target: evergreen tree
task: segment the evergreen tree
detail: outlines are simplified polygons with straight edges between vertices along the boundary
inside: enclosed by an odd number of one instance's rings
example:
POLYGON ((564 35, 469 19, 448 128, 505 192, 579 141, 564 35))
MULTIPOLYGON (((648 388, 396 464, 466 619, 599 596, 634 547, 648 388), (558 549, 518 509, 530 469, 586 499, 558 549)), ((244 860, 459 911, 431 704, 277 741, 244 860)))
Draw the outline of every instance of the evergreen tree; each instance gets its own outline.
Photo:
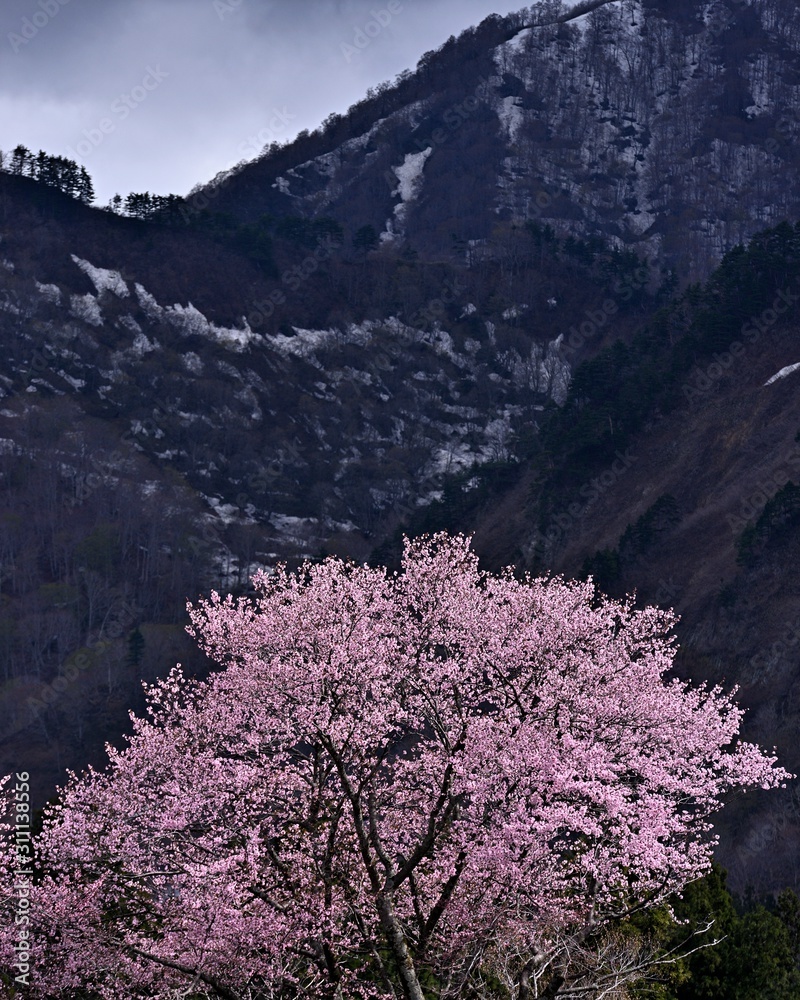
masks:
POLYGON ((138 626, 129 634, 128 645, 128 651, 126 661, 127 666, 134 668, 139 666, 141 662, 145 645, 145 640, 138 626))
POLYGON ((10 173, 23 176, 30 176, 33 165, 33 158, 31 152, 26 146, 19 144, 14 149, 12 153, 11 160, 10 173))
POLYGON ((91 178, 85 168, 81 166, 79 171, 79 175, 77 187, 77 197, 83 204, 90 205, 95 199, 95 194, 91 178))

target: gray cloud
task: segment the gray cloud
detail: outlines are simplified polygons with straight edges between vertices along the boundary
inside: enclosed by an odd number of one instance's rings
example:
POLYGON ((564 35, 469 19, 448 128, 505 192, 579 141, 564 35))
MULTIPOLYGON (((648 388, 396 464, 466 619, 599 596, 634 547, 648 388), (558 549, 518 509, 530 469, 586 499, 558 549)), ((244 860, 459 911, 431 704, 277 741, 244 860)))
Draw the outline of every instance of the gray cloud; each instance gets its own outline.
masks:
POLYGON ((0 147, 6 151, 18 143, 81 160, 93 177, 101 205, 117 191, 143 190, 182 193, 243 158, 252 158, 259 133, 280 141, 317 126, 330 112, 343 112, 372 86, 414 66, 422 53, 492 13, 505 14, 521 6, 515 3, 495 4, 488 0, 5 0, 0 14, 0 147))

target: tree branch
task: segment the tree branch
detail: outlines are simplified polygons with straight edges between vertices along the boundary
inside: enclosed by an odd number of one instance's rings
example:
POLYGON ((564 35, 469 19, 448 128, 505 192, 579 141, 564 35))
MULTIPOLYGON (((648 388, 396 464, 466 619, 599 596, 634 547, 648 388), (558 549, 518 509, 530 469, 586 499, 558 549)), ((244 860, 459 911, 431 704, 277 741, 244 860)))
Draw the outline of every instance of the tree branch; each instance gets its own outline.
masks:
POLYGON ((419 952, 423 952, 431 936, 443 914, 463 871, 466 866, 467 856, 466 851, 462 849, 456 860, 454 873, 445 884, 439 897, 422 929, 419 942, 419 952))
POLYGON ((146 959, 189 976, 194 977, 213 989, 222 1000, 241 1000, 240 995, 226 987, 214 977, 173 960, 168 959, 146 952, 131 945, 121 945, 124 949, 146 959))

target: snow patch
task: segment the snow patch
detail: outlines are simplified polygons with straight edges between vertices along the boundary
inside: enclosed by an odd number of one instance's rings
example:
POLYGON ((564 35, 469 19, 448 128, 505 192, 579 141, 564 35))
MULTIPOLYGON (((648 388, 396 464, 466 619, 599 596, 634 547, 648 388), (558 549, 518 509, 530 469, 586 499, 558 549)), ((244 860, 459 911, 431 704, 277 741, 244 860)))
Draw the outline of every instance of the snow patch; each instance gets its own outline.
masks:
POLYGON ((498 47, 508 52, 521 52, 525 47, 532 34, 533 28, 526 28, 518 32, 513 38, 498 47))
POLYGON ((163 314, 163 310, 152 295, 139 283, 135 283, 135 289, 139 303, 148 318, 152 321, 160 319, 163 314))
POLYGON ((413 200, 417 195, 425 162, 432 152, 434 147, 429 147, 417 153, 407 153, 402 165, 392 168, 399 181, 399 185, 394 194, 399 194, 404 203, 413 200))
POLYGON ((53 304, 59 304, 61 299, 61 292, 58 286, 54 284, 44 284, 36 281, 36 287, 41 296, 44 300, 53 304))
POLYGON ((769 385, 787 376, 800 368, 800 363, 796 363, 785 367, 780 370, 763 384, 766 386, 769 385))
POLYGON ((560 353, 564 334, 560 334, 557 338, 544 345, 536 343, 532 345, 529 355, 523 358, 517 355, 512 365, 512 376, 515 383, 519 386, 552 398, 557 405, 562 405, 566 402, 571 376, 571 369, 569 364, 560 353))
POLYGON ((128 297, 130 293, 126 284, 119 272, 96 267, 87 261, 81 259, 73 254, 70 259, 87 275, 95 286, 98 295, 107 290, 122 298, 128 297))
POLYGON ((157 342, 151 342, 145 334, 140 331, 134 338, 131 350, 140 358, 145 354, 155 350, 158 345, 157 342))
POLYGON ((524 121, 524 113, 519 103, 520 98, 513 96, 509 96, 502 99, 497 109, 498 115, 511 143, 516 142, 516 137, 520 127, 524 121))
POLYGON ((217 342, 234 351, 241 352, 251 343, 263 343, 264 339, 261 335, 253 332, 248 323, 246 318, 242 316, 243 328, 228 328, 218 326, 210 321, 190 302, 185 306, 177 303, 166 309, 160 306, 152 295, 137 282, 135 288, 140 305, 151 321, 166 320, 184 336, 198 335, 217 342))
POLYGON ((70 300, 71 304, 70 310, 72 315, 94 326, 103 326, 103 321, 97 298, 89 293, 82 296, 78 295, 72 295, 70 300))
POLYGON ((73 389, 80 390, 87 384, 84 380, 71 376, 62 369, 57 372, 58 375, 71 385, 73 389))
POLYGON ((203 364, 199 356, 194 352, 189 351, 183 357, 183 363, 186 369, 193 374, 198 375, 202 373, 203 368, 203 364))
POLYGON ((210 322, 191 302, 185 307, 177 303, 165 311, 165 317, 186 336, 195 335, 200 335, 217 342, 237 352, 243 351, 252 342, 263 342, 262 336, 253 332, 244 318, 244 329, 220 327, 210 322))
POLYGON ((141 328, 134 318, 129 315, 125 315, 118 318, 118 324, 132 333, 136 334, 141 332, 141 328))
POLYGON ((223 503, 218 497, 206 497, 204 498, 212 508, 214 512, 225 525, 240 521, 240 510, 235 506, 228 503, 223 503))
POLYGON ((401 197, 401 202, 394 209, 394 220, 389 220, 385 229, 381 236, 381 242, 392 240, 401 235, 400 231, 395 229, 394 224, 401 226, 404 221, 407 210, 407 205, 416 198, 419 192, 425 162, 433 150, 432 146, 420 152, 406 154, 403 163, 391 168, 398 180, 398 186, 391 194, 401 197))

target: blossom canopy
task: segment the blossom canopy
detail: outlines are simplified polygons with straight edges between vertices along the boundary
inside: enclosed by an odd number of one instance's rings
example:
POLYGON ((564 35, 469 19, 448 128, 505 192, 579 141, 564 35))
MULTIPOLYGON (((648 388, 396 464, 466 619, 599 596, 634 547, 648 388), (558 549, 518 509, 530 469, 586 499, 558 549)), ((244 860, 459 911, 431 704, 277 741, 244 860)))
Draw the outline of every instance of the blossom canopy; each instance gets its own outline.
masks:
POLYGON ((134 718, 134 734, 103 771, 74 776, 45 821, 38 852, 44 872, 38 944, 48 989, 93 988, 103 997, 168 996, 192 982, 197 997, 421 997, 455 995, 484 978, 513 945, 519 997, 543 969, 553 997, 568 980, 563 945, 603 934, 642 907, 656 906, 710 868, 712 818, 730 789, 779 786, 788 776, 772 756, 738 738, 742 713, 728 693, 667 678, 674 656, 674 614, 599 597, 591 583, 482 573, 467 538, 439 535, 406 542, 402 570, 396 574, 335 559, 254 578, 254 596, 237 600, 215 594, 189 609, 192 635, 221 668, 205 682, 186 681, 179 668, 149 690, 147 718, 134 718))

